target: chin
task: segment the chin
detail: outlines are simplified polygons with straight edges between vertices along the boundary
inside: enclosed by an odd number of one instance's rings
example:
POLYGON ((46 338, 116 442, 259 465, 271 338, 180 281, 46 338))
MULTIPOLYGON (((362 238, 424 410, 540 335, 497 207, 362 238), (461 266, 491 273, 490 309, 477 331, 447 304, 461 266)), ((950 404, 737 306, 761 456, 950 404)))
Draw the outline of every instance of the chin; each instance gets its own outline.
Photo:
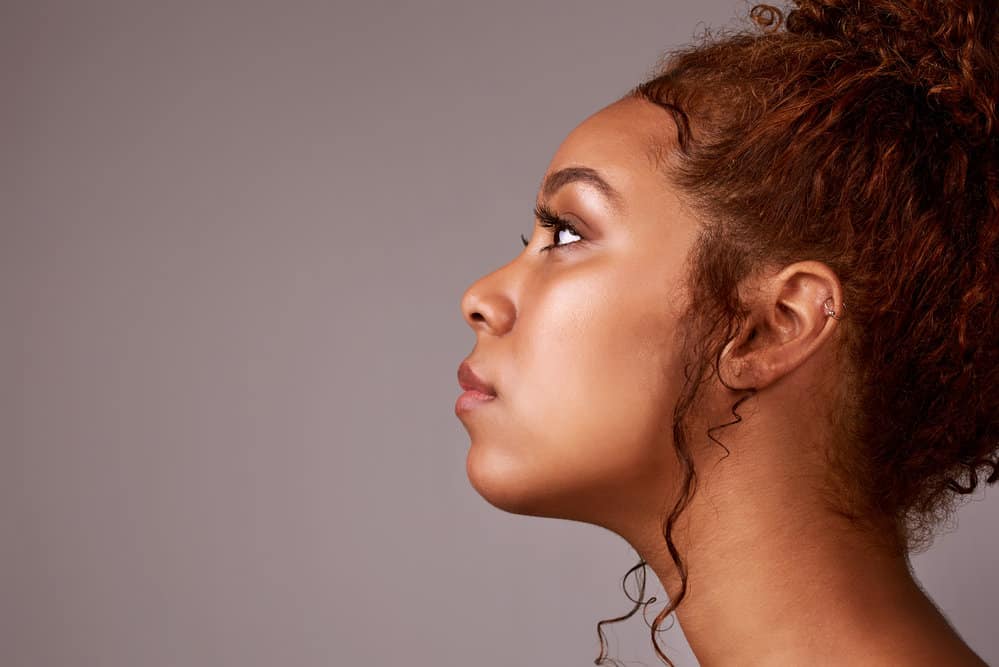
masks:
POLYGON ((487 446, 482 443, 473 443, 466 457, 466 474, 473 488, 491 505, 501 510, 519 515, 589 521, 588 513, 582 509, 588 505, 582 498, 586 495, 584 489, 566 488, 565 468, 556 471, 531 470, 524 465, 524 460, 501 448, 487 446))
POLYGON ((466 458, 466 474, 473 488, 488 502, 499 509, 518 514, 526 513, 531 504, 525 493, 523 473, 509 454, 500 452, 498 448, 473 441, 466 458))

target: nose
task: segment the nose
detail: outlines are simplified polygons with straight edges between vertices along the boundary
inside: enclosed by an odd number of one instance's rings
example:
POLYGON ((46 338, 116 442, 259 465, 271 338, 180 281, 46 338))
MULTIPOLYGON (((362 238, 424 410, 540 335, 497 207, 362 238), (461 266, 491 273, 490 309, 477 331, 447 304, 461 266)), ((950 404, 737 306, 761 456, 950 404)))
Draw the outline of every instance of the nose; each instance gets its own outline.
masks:
POLYGON ((461 300, 461 309, 465 320, 477 333, 481 331, 495 335, 502 335, 512 329, 516 316, 516 310, 511 291, 513 281, 507 279, 512 263, 476 280, 464 293, 461 300))

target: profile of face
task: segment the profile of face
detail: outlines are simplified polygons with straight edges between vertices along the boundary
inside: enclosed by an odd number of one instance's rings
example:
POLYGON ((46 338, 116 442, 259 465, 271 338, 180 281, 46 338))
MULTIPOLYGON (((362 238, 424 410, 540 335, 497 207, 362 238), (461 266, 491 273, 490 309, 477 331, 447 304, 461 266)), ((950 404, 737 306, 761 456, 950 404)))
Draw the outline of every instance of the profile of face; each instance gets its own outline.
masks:
POLYGON ((545 174, 536 202, 570 226, 551 229, 537 221, 528 244, 514 260, 474 282, 461 297, 462 315, 476 333, 475 348, 465 361, 476 375, 495 389, 496 398, 456 412, 472 439, 465 467, 473 487, 494 506, 514 513, 580 520, 617 530, 632 517, 654 514, 663 507, 679 474, 672 441, 671 417, 683 378, 677 333, 687 299, 683 284, 687 270, 685 262, 699 229, 694 217, 685 210, 649 150, 651 137, 664 137, 672 120, 662 108, 641 99, 624 98, 593 114, 572 131, 557 150, 545 174))

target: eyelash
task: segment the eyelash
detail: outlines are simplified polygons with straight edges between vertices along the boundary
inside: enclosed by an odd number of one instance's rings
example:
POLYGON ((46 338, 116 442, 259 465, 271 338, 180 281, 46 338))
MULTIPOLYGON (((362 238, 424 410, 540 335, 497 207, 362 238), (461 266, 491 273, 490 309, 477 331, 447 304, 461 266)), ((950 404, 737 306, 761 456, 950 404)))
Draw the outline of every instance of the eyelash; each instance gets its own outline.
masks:
MULTIPOLYGON (((574 226, 565 219, 560 217, 544 204, 537 204, 533 212, 538 221, 541 226, 552 230, 551 236, 554 242, 540 249, 539 252, 546 252, 557 248, 561 248, 578 243, 578 241, 561 245, 557 244, 558 233, 563 230, 567 230, 578 236, 583 237, 576 230, 574 226)), ((525 247, 530 243, 521 233, 521 239, 525 247)))

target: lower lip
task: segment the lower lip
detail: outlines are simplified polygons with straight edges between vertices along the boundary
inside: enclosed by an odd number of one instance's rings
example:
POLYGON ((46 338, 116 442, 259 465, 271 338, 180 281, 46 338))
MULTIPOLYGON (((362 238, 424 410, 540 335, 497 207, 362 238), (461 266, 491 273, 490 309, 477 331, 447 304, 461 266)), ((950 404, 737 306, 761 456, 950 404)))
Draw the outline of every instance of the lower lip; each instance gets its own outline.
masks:
POLYGON ((495 400, 496 396, 473 390, 468 390, 461 394, 458 398, 455 404, 455 413, 458 414, 471 410, 477 406, 495 400))

